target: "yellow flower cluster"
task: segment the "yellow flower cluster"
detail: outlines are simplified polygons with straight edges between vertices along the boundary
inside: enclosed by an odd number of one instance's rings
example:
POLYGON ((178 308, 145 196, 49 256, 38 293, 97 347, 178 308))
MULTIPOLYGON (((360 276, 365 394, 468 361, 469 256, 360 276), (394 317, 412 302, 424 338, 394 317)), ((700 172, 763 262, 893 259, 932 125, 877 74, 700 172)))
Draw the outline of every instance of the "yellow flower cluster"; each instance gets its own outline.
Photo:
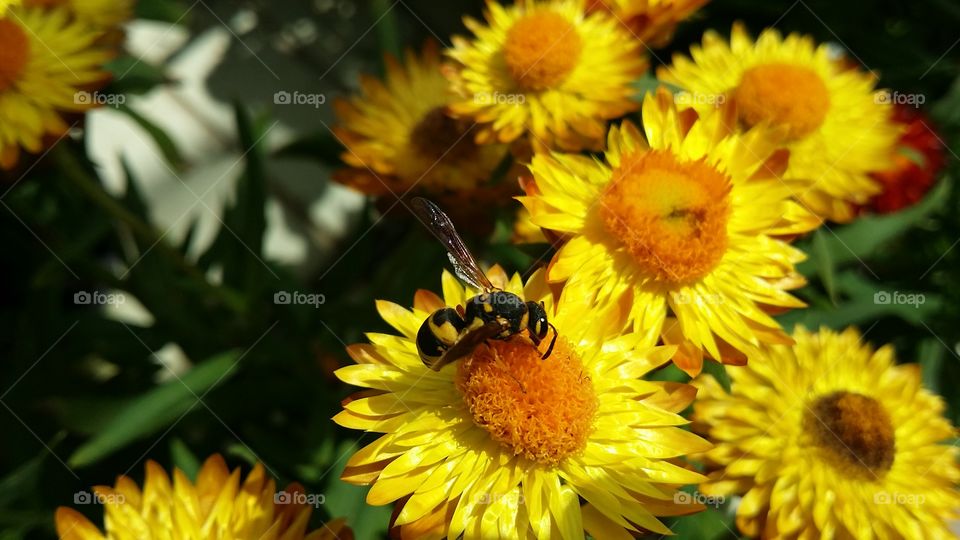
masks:
POLYGON ((743 534, 773 538, 944 538, 960 504, 955 448, 940 445, 955 435, 938 398, 921 388, 918 371, 894 365, 890 349, 870 350, 854 330, 787 333, 774 316, 805 305, 790 293, 806 283, 795 267, 807 257, 792 241, 829 221, 847 222, 879 188, 870 174, 891 164, 900 132, 888 105, 875 97, 875 78, 809 37, 766 30, 755 40, 737 23, 727 39, 708 31, 702 44, 655 71, 663 86, 638 97, 635 84, 647 69, 646 50, 667 43, 677 23, 706 2, 653 0, 527 0, 508 5, 489 0, 484 20, 464 19, 471 37, 454 37, 443 61, 434 46, 389 64, 385 80, 364 79, 361 94, 340 103, 337 133, 346 148, 338 179, 371 195, 425 194, 439 201, 508 201, 494 169, 519 182, 517 237, 553 241, 554 257, 525 281, 498 268, 478 270, 442 214, 418 215, 448 245, 458 278, 444 272, 441 296, 421 289, 409 309, 381 300, 376 309, 397 334, 367 334, 370 342, 347 348, 355 364, 336 372, 341 381, 362 388, 333 420, 342 426, 380 435, 348 461, 343 480, 371 487, 367 501, 374 505, 394 504, 393 535, 399 538, 631 538, 645 533, 669 534, 662 520, 698 511, 706 498, 740 497, 736 521, 743 534), (691 384, 656 382, 647 376, 671 361, 695 380, 691 384), (701 370, 707 359, 732 365, 729 391, 701 370), (677 489, 685 484, 700 484, 695 496, 677 489), (927 504, 901 504, 913 494, 927 504), (692 423, 679 414, 693 404, 692 423))
POLYGON ((115 56, 121 26, 132 14, 133 0, 0 0, 0 169, 12 169, 19 163, 21 150, 36 154, 66 135, 69 129, 81 120, 81 113, 96 106, 95 92, 108 82, 109 76, 103 65, 115 56))
POLYGON ((250 540, 352 540, 352 534, 340 519, 311 532, 306 531, 313 507, 303 502, 310 500, 301 487, 294 484, 279 492, 275 488, 275 482, 266 476, 263 466, 258 464, 243 481, 240 470, 230 471, 219 454, 207 459, 197 474, 196 481, 191 481, 180 469, 174 470, 173 479, 155 462, 147 462, 146 479, 142 490, 131 478, 120 476, 113 487, 97 486, 92 493, 79 492, 80 502, 87 503, 94 500, 105 507, 106 531, 102 532, 84 516, 74 509, 62 507, 57 510, 55 520, 58 537, 63 540, 221 540, 225 539, 250 540))
MULTIPOLYGON (((888 104, 875 98, 875 78, 809 37, 766 30, 755 39, 738 23, 727 38, 708 31, 699 45, 654 71, 662 86, 639 96, 637 82, 648 70, 647 50, 666 44, 679 22, 707 2, 703 0, 488 0, 483 20, 464 18, 470 36, 455 36, 445 52, 433 44, 388 62, 384 78, 363 77, 358 95, 338 101, 336 135, 345 147, 336 180, 370 195, 401 198, 420 193, 450 208, 465 204, 483 213, 519 200, 517 236, 554 242, 551 260, 524 279, 498 267, 480 270, 444 214, 423 200, 413 201, 422 219, 449 249, 456 274, 442 273, 440 294, 418 290, 409 308, 382 300, 375 307, 394 333, 375 333, 346 351, 355 363, 335 372, 342 382, 363 389, 346 400, 334 422, 378 437, 351 456, 341 478, 369 488, 367 503, 394 506, 390 535, 402 539, 624 539, 672 532, 664 521, 700 511, 705 504, 736 496, 736 524, 744 535, 771 538, 946 538, 959 508, 957 448, 942 444, 958 434, 944 417, 941 399, 921 387, 919 370, 895 364, 891 348, 864 345, 856 329, 787 332, 774 316, 805 305, 790 292, 806 284, 796 267, 807 255, 792 242, 828 221, 847 222, 879 188, 871 174, 892 164, 899 132, 888 104), (689 383, 657 381, 649 375, 671 363, 694 379, 689 383), (729 388, 701 370, 708 360, 731 365, 729 388)), ((243 481, 215 456, 192 482, 177 470, 172 481, 153 463, 142 491, 125 476, 96 494, 108 500, 105 534, 72 509, 57 512, 60 538, 255 538, 318 539, 340 534, 341 522, 307 534, 308 508, 277 504, 274 485, 259 466, 243 481)), ((44 137, 65 131, 64 112, 83 110, 71 101, 72 92, 101 79, 103 29, 125 18, 122 2, 91 10, 92 2, 27 0, 0 23, 0 162, 12 166, 20 147, 39 152, 44 137)))

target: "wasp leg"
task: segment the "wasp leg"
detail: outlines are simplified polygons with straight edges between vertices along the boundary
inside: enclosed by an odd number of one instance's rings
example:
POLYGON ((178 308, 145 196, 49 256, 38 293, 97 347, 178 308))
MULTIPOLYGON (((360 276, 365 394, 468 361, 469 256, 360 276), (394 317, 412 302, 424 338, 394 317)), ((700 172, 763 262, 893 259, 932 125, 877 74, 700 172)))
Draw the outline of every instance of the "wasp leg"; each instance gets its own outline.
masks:
POLYGON ((558 337, 558 333, 556 327, 552 323, 548 323, 554 334, 550 344, 547 350, 541 357, 542 360, 546 360, 551 354, 553 350, 555 344, 558 337))
POLYGON ((526 389, 522 382, 510 371, 509 367, 504 364, 500 356, 494 352, 495 356, 496 356, 495 361, 501 364, 500 368, 517 383, 523 394, 526 394, 526 389))
POLYGON ((526 395, 526 391, 525 387, 520 380, 515 377, 512 373, 508 372, 508 375, 512 378, 513 378, 520 388, 522 393, 526 395))

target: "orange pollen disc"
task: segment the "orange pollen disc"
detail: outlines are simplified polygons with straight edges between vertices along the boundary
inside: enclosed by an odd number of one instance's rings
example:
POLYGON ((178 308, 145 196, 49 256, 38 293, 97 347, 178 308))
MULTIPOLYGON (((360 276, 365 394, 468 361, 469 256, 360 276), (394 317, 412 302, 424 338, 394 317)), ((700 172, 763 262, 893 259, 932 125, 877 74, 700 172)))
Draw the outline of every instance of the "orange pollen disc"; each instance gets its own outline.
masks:
POLYGON ((527 15, 516 22, 509 30, 503 48, 505 61, 512 77, 521 86, 530 90, 542 90, 555 86, 564 80, 578 63, 582 47, 582 40, 574 25, 564 16, 556 12, 542 10, 527 15))
POLYGON ((477 347, 472 355, 460 361, 455 382, 476 424, 489 432, 492 438, 512 450, 514 454, 551 466, 582 450, 593 428, 593 422, 598 403, 592 384, 578 356, 563 337, 559 337, 552 354, 543 361, 540 352, 526 337, 516 336, 508 341, 493 340, 477 347))
POLYGON ((895 452, 895 431, 889 415, 882 405, 875 399, 859 394, 841 391, 826 395, 816 400, 805 418, 805 431, 811 435, 815 445, 826 449, 846 468, 851 468, 870 471, 874 473, 883 473, 889 470, 894 462, 895 452))
POLYGON ((0 22, 0 91, 6 91, 14 85, 22 74, 28 63, 30 54, 30 45, 29 38, 24 30, 20 25, 9 18, 2 18, 0 22))
POLYGON ((829 92, 822 78, 815 72, 809 68, 783 63, 769 63, 755 66, 745 71, 740 82, 734 93, 741 121, 749 126, 767 122, 774 126, 784 127, 787 131, 787 136, 793 140, 802 138, 816 131, 822 124, 830 107, 830 97, 829 92))
POLYGON ((465 121, 454 119, 447 115, 443 107, 437 107, 426 114, 414 128, 410 136, 412 145, 420 155, 433 161, 447 161, 454 162, 471 159, 475 155, 477 148, 473 141, 473 137, 466 135, 469 126, 465 121))
POLYGON ((680 162, 670 153, 662 150, 622 155, 620 166, 612 171, 612 180, 601 196, 600 216, 608 232, 620 241, 642 269, 657 279, 673 284, 689 283, 705 276, 717 265, 726 251, 728 240, 726 228, 730 211, 729 194, 730 182, 728 177, 703 160, 680 162))

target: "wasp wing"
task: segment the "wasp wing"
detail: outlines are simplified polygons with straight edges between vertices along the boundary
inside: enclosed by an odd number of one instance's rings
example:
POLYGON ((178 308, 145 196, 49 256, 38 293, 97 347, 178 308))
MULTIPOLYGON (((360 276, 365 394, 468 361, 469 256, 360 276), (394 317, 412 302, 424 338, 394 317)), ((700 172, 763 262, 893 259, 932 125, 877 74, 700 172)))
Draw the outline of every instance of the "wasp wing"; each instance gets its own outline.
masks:
POLYGON ((433 363, 428 365, 433 371, 438 371, 446 365, 465 356, 473 351, 475 347, 498 335, 503 331, 504 327, 501 323, 491 321, 466 333, 449 349, 438 359, 433 363))
POLYGON ((416 197, 411 202, 413 209, 435 237, 437 237, 447 250, 449 258, 459 279, 481 291, 488 291, 496 289, 480 268, 476 260, 458 234, 450 218, 436 205, 427 199, 416 197))

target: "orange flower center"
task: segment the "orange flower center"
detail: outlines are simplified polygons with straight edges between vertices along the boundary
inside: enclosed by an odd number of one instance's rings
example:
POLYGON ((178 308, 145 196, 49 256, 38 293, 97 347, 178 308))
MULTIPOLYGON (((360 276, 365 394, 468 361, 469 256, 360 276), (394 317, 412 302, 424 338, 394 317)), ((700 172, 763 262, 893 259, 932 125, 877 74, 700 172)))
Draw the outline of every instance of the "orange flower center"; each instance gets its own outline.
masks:
POLYGON ((582 450, 593 428, 593 422, 598 403, 592 384, 578 356, 561 335, 551 355, 546 360, 541 360, 541 352, 524 337, 516 336, 508 341, 493 340, 476 348, 470 357, 461 360, 455 381, 476 424, 489 432, 492 438, 512 450, 514 454, 551 466, 582 450))
POLYGON ((516 22, 508 31, 503 50, 506 64, 512 77, 523 88, 531 90, 542 90, 555 86, 564 80, 577 64, 582 48, 582 39, 574 26, 564 15, 551 11, 542 10, 527 15, 516 22))
POLYGON ((447 115, 443 107, 437 107, 425 115, 412 131, 411 136, 411 142, 418 153, 423 157, 436 162, 442 160, 456 162, 470 159, 475 155, 477 148, 473 141, 473 137, 465 135, 468 129, 468 125, 465 121, 454 119, 447 115))
POLYGON ((815 72, 809 68, 782 63, 770 63, 756 66, 745 71, 739 85, 734 92, 741 121, 750 126, 766 122, 772 125, 784 127, 790 139, 800 139, 814 132, 822 125, 830 106, 829 92, 822 78, 815 72))
POLYGON ((850 468, 871 471, 875 474, 888 471, 892 466, 895 455, 895 433, 889 414, 877 400, 860 394, 842 391, 826 395, 816 400, 805 420, 806 431, 813 436, 814 444, 827 450, 840 464, 850 468))
POLYGON ((2 18, 0 22, 0 91, 8 90, 18 81, 29 61, 30 45, 29 39, 23 28, 9 18, 2 18))
POLYGON ((661 150, 622 155, 620 166, 613 171, 611 180, 601 197, 600 216, 608 231, 619 239, 641 268, 658 279, 673 284, 689 283, 706 275, 716 266, 726 251, 728 239, 726 229, 730 209, 729 200, 730 183, 728 177, 703 160, 680 162, 670 153, 661 150))

